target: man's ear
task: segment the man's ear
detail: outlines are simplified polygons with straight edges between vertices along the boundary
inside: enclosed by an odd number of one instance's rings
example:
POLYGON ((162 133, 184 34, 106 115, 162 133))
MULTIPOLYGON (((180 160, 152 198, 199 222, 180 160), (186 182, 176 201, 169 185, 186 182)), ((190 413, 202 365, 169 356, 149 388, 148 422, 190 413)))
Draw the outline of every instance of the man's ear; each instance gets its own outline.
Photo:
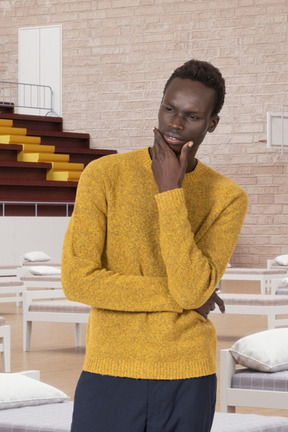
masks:
POLYGON ((216 116, 213 116, 211 120, 210 125, 208 129, 209 134, 210 133, 214 132, 214 131, 216 128, 220 120, 220 118, 217 114, 216 116))

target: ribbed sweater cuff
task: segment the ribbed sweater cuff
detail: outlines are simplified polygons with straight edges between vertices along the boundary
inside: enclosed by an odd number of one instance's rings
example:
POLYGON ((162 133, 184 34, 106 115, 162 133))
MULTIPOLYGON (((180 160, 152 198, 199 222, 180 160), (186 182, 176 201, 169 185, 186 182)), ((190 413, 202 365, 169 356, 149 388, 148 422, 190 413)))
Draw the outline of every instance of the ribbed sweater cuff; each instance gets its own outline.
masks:
POLYGON ((174 207, 180 207, 185 206, 185 201, 184 192, 182 188, 179 188, 175 189, 160 193, 156 195, 155 196, 156 201, 159 208, 165 208, 168 206, 170 209, 174 207))

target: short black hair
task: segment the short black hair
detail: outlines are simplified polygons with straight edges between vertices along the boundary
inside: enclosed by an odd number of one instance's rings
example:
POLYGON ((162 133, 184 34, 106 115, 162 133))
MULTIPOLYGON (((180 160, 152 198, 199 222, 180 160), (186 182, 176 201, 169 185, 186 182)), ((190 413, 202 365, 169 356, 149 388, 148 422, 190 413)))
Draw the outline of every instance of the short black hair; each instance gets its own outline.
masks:
POLYGON ((163 94, 165 94, 167 88, 170 83, 174 78, 187 79, 200 82, 207 87, 211 88, 215 90, 215 105, 213 110, 212 115, 217 115, 220 111, 224 103, 225 96, 226 90, 225 85, 225 81, 219 69, 214 66, 209 62, 192 59, 186 62, 181 66, 174 70, 174 71, 168 80, 165 85, 163 94))

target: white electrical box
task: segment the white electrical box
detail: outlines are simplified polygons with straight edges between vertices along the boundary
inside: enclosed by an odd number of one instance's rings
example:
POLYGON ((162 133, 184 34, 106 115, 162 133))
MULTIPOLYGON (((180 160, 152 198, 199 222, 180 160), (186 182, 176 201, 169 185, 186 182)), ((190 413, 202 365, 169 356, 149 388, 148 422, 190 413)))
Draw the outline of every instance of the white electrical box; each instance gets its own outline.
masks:
POLYGON ((281 112, 267 112, 267 147, 288 148, 288 106, 281 112))

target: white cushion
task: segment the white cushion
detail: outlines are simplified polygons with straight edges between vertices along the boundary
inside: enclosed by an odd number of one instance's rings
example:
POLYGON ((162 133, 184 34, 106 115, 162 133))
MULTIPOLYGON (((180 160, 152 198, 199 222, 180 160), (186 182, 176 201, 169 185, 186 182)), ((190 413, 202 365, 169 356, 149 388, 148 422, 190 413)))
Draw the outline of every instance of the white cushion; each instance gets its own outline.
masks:
POLYGON ((61 270, 60 267, 46 266, 32 266, 27 269, 34 275, 59 275, 61 274, 61 270))
POLYGON ((280 255, 276 257, 274 261, 279 265, 282 265, 287 266, 288 264, 288 254, 284 254, 286 255, 280 255))
POLYGON ((62 402, 70 398, 60 390, 54 387, 36 380, 27 376, 15 373, 0 373, 0 409, 16 408, 24 406, 31 406, 45 404, 62 402))
POLYGON ((265 372, 275 372, 284 370, 288 370, 288 346, 287 342, 288 338, 288 328, 279 328, 261 332, 247 336, 238 340, 229 350, 236 362, 245 367, 265 372))
POLYGON ((288 287, 288 277, 284 278, 283 277, 282 282, 285 287, 288 287))
POLYGON ((25 260, 33 262, 34 261, 43 261, 43 262, 51 260, 51 257, 45 253, 41 251, 33 251, 26 253, 23 258, 25 260))

